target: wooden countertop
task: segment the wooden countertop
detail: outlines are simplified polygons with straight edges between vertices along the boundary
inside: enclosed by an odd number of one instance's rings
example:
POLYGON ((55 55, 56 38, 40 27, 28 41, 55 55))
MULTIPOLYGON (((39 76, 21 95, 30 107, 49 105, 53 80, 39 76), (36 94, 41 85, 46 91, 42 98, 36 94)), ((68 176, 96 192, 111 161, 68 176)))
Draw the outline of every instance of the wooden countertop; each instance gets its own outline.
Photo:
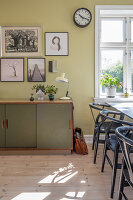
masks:
POLYGON ((46 100, 39 101, 37 100, 31 101, 27 99, 0 99, 0 104, 71 104, 72 102, 72 100, 62 100, 56 99, 52 101, 46 100))

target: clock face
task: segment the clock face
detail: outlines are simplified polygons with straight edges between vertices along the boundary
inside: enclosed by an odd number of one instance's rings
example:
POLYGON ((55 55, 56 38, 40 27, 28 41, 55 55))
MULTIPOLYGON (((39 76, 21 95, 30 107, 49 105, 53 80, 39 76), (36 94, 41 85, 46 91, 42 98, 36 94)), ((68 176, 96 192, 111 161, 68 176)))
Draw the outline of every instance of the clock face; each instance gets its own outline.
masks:
POLYGON ((88 9, 84 8, 80 8, 76 10, 73 16, 73 19, 76 25, 80 27, 86 27, 91 21, 92 17, 91 13, 88 9))

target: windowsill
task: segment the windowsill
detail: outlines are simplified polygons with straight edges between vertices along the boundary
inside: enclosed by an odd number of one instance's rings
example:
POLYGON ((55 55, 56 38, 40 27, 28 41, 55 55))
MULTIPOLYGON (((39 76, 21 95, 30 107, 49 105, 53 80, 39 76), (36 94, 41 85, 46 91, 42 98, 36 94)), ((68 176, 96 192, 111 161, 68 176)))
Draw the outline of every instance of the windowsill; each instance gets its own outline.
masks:
POLYGON ((94 100, 95 103, 101 103, 114 102, 118 102, 116 103, 123 102, 133 102, 133 96, 128 97, 128 98, 117 96, 114 98, 107 98, 104 96, 100 97, 95 97, 94 100))

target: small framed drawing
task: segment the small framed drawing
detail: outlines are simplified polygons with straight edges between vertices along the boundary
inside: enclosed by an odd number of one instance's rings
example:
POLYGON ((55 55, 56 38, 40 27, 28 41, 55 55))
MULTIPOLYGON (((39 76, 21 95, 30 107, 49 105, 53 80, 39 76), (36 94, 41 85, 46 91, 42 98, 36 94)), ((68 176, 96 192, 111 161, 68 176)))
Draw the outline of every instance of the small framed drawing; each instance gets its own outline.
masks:
POLYGON ((1 81, 4 82, 23 82, 24 80, 24 58, 1 58, 1 81))
POLYGON ((45 82, 46 80, 46 66, 45 59, 43 58, 28 58, 28 65, 27 63, 28 69, 27 67, 28 71, 27 73, 28 77, 28 81, 31 82, 45 82))
POLYGON ((69 44, 68 37, 68 32, 46 32, 45 35, 45 55, 48 56, 68 56, 69 52, 68 48, 69 44))
POLYGON ((2 30, 2 56, 5 57, 9 56, 10 57, 22 57, 41 56, 42 54, 42 32, 41 27, 4 27, 3 25, 2 30))

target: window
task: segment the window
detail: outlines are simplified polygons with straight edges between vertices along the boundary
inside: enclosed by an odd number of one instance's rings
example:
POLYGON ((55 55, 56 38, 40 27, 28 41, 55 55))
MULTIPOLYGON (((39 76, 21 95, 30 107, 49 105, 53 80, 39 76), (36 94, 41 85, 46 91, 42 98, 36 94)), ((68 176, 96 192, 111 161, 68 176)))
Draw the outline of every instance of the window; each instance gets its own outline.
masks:
POLYGON ((129 5, 130 6, 121 6, 116 5, 112 6, 96 6, 95 15, 95 97, 103 97, 105 94, 105 89, 100 84, 100 80, 101 74, 109 73, 114 77, 118 77, 123 84, 122 88, 117 89, 117 95, 121 97, 126 89, 131 92, 131 95, 133 95, 133 6, 129 5))

